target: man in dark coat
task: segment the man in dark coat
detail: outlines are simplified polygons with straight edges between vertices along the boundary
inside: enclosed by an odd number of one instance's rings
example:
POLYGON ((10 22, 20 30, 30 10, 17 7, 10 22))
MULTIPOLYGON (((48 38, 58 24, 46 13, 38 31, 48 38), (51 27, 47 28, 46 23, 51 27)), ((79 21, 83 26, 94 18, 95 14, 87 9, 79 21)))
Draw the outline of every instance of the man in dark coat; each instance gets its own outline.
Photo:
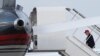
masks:
POLYGON ((85 34, 87 35, 86 42, 86 43, 90 48, 94 48, 95 46, 94 38, 93 37, 89 31, 90 30, 85 30, 85 34))

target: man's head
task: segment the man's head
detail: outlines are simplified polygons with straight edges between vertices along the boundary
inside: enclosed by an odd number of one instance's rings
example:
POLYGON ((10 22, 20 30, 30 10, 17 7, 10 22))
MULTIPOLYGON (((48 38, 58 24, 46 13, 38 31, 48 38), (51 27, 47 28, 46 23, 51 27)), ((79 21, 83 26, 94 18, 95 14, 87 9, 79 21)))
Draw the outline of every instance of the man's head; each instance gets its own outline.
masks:
POLYGON ((85 33, 87 36, 91 33, 90 32, 89 30, 85 30, 84 34, 85 33))

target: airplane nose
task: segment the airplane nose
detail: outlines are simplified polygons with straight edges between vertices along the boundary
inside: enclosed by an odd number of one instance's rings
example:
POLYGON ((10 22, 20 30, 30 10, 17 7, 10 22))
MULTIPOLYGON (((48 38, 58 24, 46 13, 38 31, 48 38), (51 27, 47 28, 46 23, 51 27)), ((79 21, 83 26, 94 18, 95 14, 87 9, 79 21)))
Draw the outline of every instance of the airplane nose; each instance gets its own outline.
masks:
POLYGON ((14 26, 18 29, 20 29, 24 27, 24 23, 25 24, 23 20, 19 19, 17 19, 16 21, 15 19, 14 26))

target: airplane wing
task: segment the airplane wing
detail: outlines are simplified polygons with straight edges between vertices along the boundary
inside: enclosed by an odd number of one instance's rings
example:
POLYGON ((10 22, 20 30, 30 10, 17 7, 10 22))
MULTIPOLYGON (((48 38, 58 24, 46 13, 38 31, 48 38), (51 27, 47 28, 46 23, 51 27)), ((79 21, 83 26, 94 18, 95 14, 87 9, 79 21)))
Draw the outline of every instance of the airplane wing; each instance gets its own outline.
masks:
POLYGON ((33 30, 35 35, 49 33, 61 31, 64 31, 78 28, 83 27, 94 25, 100 24, 100 17, 94 17, 92 18, 88 18, 74 21, 66 22, 58 23, 49 25, 41 26, 33 26, 33 30))

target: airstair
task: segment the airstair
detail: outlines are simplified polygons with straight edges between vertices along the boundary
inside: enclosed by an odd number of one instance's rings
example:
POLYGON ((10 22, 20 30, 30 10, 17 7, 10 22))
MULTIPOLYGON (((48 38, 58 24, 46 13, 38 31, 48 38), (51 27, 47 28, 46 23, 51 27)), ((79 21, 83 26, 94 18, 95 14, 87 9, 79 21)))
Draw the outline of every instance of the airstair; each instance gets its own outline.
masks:
MULTIPOLYGON (((68 44, 66 47, 66 51, 62 51, 59 53, 63 56, 99 56, 99 55, 98 51, 95 51, 82 42, 76 37, 74 36, 70 36, 72 37, 66 37, 66 42, 67 40, 66 44, 68 44)), ((74 15, 71 20, 74 20, 75 16, 77 19, 85 19, 85 17, 80 13, 74 9, 72 10, 77 14, 72 14, 74 13, 70 11, 71 14, 74 15), (80 15, 81 18, 79 18, 80 15), (77 18, 77 16, 78 16, 78 17, 77 18)), ((87 27, 90 29, 94 32, 99 36, 100 36, 100 27, 98 25, 95 25, 87 27)), ((100 39, 100 37, 97 37, 97 40, 96 38, 95 43, 100 39)), ((78 30, 79 29, 76 29, 73 34, 78 30)))
POLYGON ((79 40, 75 37, 66 37, 66 39, 67 43, 65 44, 69 44, 65 47, 68 47, 66 49, 66 53, 70 56, 100 56, 98 54, 86 45, 79 40))
MULTIPOLYGON (((71 11, 71 8, 69 12, 68 8, 65 9, 72 15, 74 15, 71 20, 75 20, 75 19, 79 20, 82 19, 86 19, 86 17, 75 9, 72 9, 71 11)), ((92 29, 92 33, 93 32, 99 36, 95 39, 95 43, 97 43, 100 39, 100 25, 93 25, 88 27, 91 31, 92 29)), ((97 50, 93 49, 97 52, 100 53, 100 50, 97 50)), ((78 30, 79 29, 76 29, 73 34, 78 30)))

